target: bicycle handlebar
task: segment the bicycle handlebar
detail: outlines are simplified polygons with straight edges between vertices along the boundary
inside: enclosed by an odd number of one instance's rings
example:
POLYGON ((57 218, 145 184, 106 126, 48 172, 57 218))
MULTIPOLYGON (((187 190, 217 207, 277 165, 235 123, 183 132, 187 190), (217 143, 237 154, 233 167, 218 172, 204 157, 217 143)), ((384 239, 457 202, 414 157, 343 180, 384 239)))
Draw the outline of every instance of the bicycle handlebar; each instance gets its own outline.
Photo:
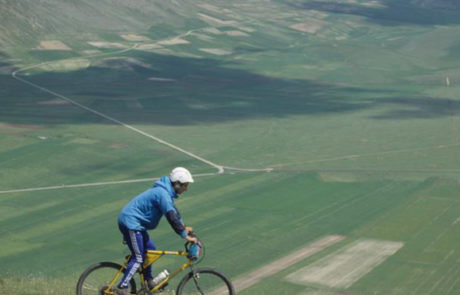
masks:
POLYGON ((198 239, 196 243, 194 243, 187 241, 184 246, 185 247, 185 251, 188 253, 187 257, 191 260, 196 262, 197 263, 202 260, 205 256, 202 256, 203 246, 201 242, 198 238, 194 232, 190 232, 189 235, 190 236, 198 239), (192 249, 190 247, 194 246, 192 249))
MULTIPOLYGON (((189 245, 193 243, 190 243, 192 242, 186 241, 184 245, 186 252, 189 252, 189 245)), ((193 231, 188 234, 189 236, 197 238, 198 241, 198 239, 195 233, 193 231)))

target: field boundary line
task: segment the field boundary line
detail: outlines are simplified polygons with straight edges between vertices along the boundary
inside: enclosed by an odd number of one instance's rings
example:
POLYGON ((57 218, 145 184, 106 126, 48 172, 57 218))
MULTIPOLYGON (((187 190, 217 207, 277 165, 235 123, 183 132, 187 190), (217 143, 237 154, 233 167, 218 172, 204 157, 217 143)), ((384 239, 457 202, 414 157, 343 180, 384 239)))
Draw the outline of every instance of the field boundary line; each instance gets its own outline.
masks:
MULTIPOLYGON (((273 275, 315 254, 345 239, 345 236, 339 235, 330 235, 315 241, 290 254, 259 268, 233 281, 233 284, 237 293, 254 285, 263 279, 273 275)), ((222 293, 220 289, 211 293, 212 295, 216 295, 222 293)))
MULTIPOLYGON (((154 177, 152 178, 135 179, 127 180, 114 181, 100 182, 90 183, 62 185, 54 186, 41 187, 31 188, 16 189, 0 191, 0 194, 18 193, 23 192, 27 192, 47 190, 67 189, 74 188, 88 187, 97 186, 112 185, 121 184, 134 183, 154 181, 160 179, 160 177, 154 177)), ((202 173, 200 174, 194 174, 193 177, 197 177, 214 176, 217 174, 215 173, 202 173)))

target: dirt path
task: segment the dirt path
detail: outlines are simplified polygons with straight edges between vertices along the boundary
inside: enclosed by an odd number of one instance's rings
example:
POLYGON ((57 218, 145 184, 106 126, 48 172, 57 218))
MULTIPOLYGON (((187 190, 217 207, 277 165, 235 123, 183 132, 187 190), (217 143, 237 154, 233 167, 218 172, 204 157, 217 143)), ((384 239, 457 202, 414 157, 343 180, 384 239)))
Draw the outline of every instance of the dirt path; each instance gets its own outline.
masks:
MULTIPOLYGON (((76 184, 62 185, 42 187, 24 188, 20 189, 16 189, 6 190, 0 191, 0 194, 6 194, 26 192, 49 190, 65 189, 74 188, 86 187, 99 186, 113 185, 120 184, 134 183, 145 182, 151 182, 159 179, 161 177, 152 177, 154 178, 135 179, 115 181, 101 182, 88 183, 76 184)), ((193 177, 213 176, 217 173, 202 173, 200 174, 194 174, 193 177)))
POLYGON ((397 252, 401 248, 403 247, 404 243, 397 241, 391 241, 367 239, 361 239, 351 244, 346 246, 314 263, 300 269, 286 277, 288 281, 299 284, 308 286, 313 285, 320 285, 328 288, 341 289, 347 289, 360 279, 397 252))
MULTIPOLYGON (((284 257, 270 263, 234 281, 232 281, 237 293, 254 285, 263 279, 273 275, 321 251, 330 246, 343 240, 346 237, 339 235, 330 235, 314 242, 284 257)), ((210 294, 215 295, 224 293, 219 289, 210 294)))

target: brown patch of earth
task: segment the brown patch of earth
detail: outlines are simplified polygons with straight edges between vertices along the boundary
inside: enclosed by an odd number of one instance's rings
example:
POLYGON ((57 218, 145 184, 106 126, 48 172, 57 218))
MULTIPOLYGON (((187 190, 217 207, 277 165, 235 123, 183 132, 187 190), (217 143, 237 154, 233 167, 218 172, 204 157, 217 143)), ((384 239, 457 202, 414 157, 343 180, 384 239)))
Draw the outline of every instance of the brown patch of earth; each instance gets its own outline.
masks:
POLYGON ((12 124, 0 122, 0 134, 17 134, 26 133, 38 130, 43 129, 46 127, 42 125, 22 124, 12 124))
POLYGON ((386 6, 379 1, 378 1, 372 0, 374 1, 364 2, 360 4, 363 6, 365 6, 375 8, 385 8, 386 6))
POLYGON ((295 30, 311 34, 315 34, 317 32, 321 29, 322 25, 320 22, 316 21, 310 21, 312 22, 304 23, 298 23, 290 26, 290 28, 295 30))
MULTIPOLYGON (((308 245, 288 255, 270 263, 238 279, 234 280, 233 284, 237 292, 239 292, 250 287, 265 278, 273 275, 319 252, 332 245, 341 241, 346 237, 339 235, 330 235, 332 236, 327 236, 308 245)), ((214 295, 223 294, 222 289, 218 289, 210 294, 214 295)))
POLYGON ((77 59, 59 60, 54 62, 48 63, 46 63, 40 66, 40 68, 46 71, 70 71, 74 70, 83 69, 89 67, 91 63, 88 59, 78 58, 77 59))
POLYGON ((222 20, 208 15, 201 13, 197 13, 198 17, 205 22, 211 25, 226 26, 233 26, 237 24, 235 21, 231 20, 222 20))
POLYGON ((225 32, 228 36, 239 37, 247 37, 250 35, 246 33, 241 31, 235 30, 231 30, 233 31, 225 31, 225 32))
POLYGON ((286 277, 288 281, 304 285, 319 285, 334 288, 347 289, 357 281, 398 251, 404 244, 401 242, 366 239, 361 239, 353 243, 344 247, 312 264, 300 269, 286 277))
POLYGON ((134 34, 119 34, 121 35, 119 36, 128 41, 149 41, 150 39, 144 36, 142 36, 134 34))
POLYGON ((145 50, 145 51, 157 49, 163 48, 163 47, 159 45, 154 43, 155 44, 142 44, 136 47, 137 50, 145 50))
POLYGON ((167 40, 159 41, 158 44, 163 45, 175 45, 184 44, 188 44, 190 43, 186 40, 179 38, 172 38, 167 40))
POLYGON ((210 33, 216 35, 220 35, 224 33, 216 28, 212 27, 209 28, 207 28, 202 31, 205 32, 210 33))
POLYGON ((84 49, 83 54, 88 55, 92 55, 101 53, 101 51, 97 50, 85 50, 84 49))
POLYGON ((215 55, 228 55, 232 53, 233 52, 217 48, 199 48, 200 52, 201 51, 215 55))
POLYGON ((238 27, 239 30, 244 31, 248 33, 252 33, 256 31, 255 29, 248 27, 238 27))
POLYGON ((221 13, 221 9, 218 7, 214 6, 210 4, 198 4, 196 5, 207 10, 211 11, 215 13, 221 13))
POLYGON ((192 35, 199 39, 199 40, 206 41, 206 42, 214 40, 214 38, 210 36, 203 34, 197 33, 193 33, 190 35, 192 35))
POLYGON ((87 43, 95 47, 100 48, 109 48, 120 49, 127 48, 127 46, 123 44, 119 43, 111 42, 93 41, 87 43))
POLYGON ((138 59, 130 57, 111 57, 103 60, 99 62, 94 64, 94 65, 99 67, 115 69, 128 70, 133 70, 135 66, 136 67, 140 67, 148 69, 152 69, 153 67, 149 64, 142 61, 138 59))
POLYGON ((39 105, 70 105, 71 103, 65 100, 61 99, 53 99, 49 100, 43 101, 38 102, 39 105))
POLYGON ((34 49, 41 50, 65 50, 67 51, 72 50, 72 49, 62 42, 58 40, 50 40, 46 41, 41 41, 40 45, 39 45, 34 49))

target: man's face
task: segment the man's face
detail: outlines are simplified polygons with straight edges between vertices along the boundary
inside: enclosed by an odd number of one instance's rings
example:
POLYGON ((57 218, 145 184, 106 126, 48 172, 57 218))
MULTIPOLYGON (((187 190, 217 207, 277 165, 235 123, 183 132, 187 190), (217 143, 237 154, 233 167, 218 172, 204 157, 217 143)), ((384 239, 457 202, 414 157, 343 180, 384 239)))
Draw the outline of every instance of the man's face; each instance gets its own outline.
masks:
POLYGON ((176 191, 177 194, 181 194, 186 191, 187 191, 188 187, 188 183, 183 183, 185 184, 180 184, 179 188, 176 191))

